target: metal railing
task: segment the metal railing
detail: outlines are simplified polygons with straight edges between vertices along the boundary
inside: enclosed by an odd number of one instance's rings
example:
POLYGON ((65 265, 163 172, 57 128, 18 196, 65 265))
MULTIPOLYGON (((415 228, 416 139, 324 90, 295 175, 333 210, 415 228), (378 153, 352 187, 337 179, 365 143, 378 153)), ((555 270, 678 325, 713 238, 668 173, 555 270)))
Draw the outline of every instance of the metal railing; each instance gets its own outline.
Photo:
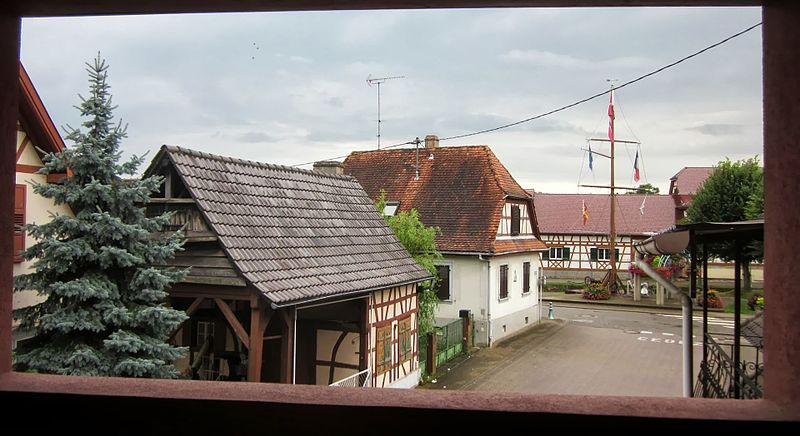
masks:
POLYGON ((372 373, 370 368, 367 369, 347 377, 329 385, 332 386, 359 387, 371 387, 372 376, 371 378, 372 373))
POLYGON ((763 397, 763 378, 764 366, 761 348, 742 344, 739 349, 744 352, 741 361, 735 363, 729 354, 725 351, 724 346, 709 334, 706 338, 708 349, 708 358, 707 362, 702 362, 694 392, 694 397, 718 398, 757 399, 763 397))

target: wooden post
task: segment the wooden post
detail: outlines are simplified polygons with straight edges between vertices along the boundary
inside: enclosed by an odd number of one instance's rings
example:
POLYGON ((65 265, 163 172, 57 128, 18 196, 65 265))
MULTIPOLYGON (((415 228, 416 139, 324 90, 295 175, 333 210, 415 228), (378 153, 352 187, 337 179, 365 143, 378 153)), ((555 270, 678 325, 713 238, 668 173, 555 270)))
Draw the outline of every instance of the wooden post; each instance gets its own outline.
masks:
POLYGON ((261 382, 261 374, 263 354, 263 342, 264 326, 262 326, 264 308, 262 307, 263 303, 260 301, 261 297, 255 295, 251 298, 250 305, 251 309, 250 342, 248 358, 248 371, 247 380, 251 382, 261 382))
POLYGON ((437 370, 436 365, 437 341, 437 336, 435 331, 427 334, 428 338, 427 349, 428 347, 427 354, 426 370, 429 375, 435 375, 437 370))
POLYGON ((11 348, 13 264, 13 240, 10 236, 13 232, 13 211, 14 193, 17 131, 16 126, 19 115, 19 55, 21 21, 18 15, 2 13, 0 17, 0 89, 4 90, 0 94, 0 187, 0 232, 3 236, 0 246, 0 333, 0 370, 0 374, 11 371, 11 348))
POLYGON ((459 315, 462 320, 462 348, 463 352, 467 353, 470 349, 472 344, 472 327, 471 312, 468 310, 460 310, 459 315))
POLYGON ((281 379, 282 383, 293 384, 294 349, 295 337, 294 327, 296 315, 296 307, 290 307, 281 310, 285 324, 284 329, 284 335, 282 343, 281 358, 282 365, 281 372, 281 379))
POLYGON ((634 281, 633 288, 634 286, 633 293, 633 299, 637 302, 641 300, 641 276, 638 274, 633 274, 634 281))

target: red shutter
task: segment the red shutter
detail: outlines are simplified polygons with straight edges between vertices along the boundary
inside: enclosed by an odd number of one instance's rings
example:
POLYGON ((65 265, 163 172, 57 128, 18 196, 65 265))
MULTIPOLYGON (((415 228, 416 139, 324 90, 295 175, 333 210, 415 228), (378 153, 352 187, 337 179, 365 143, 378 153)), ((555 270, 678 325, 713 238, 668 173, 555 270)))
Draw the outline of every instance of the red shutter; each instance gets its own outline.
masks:
POLYGON ((14 250, 14 262, 19 263, 23 261, 23 259, 20 254, 25 248, 25 234, 20 227, 26 224, 26 185, 22 184, 15 185, 14 210, 14 232, 13 236, 14 250))

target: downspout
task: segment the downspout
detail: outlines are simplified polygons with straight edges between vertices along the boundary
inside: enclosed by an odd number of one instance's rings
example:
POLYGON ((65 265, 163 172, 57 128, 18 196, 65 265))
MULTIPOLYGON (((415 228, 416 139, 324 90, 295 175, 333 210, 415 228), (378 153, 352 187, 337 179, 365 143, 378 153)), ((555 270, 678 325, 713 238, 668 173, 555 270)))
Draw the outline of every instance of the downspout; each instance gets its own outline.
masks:
POLYGON ((487 286, 486 290, 487 298, 486 317, 487 321, 487 347, 491 349, 492 338, 492 334, 491 313, 490 309, 491 305, 491 293, 490 295, 491 280, 490 259, 484 259, 480 253, 478 255, 479 261, 486 262, 487 268, 487 286))
POLYGON ((669 290, 674 293, 681 296, 682 310, 683 361, 682 363, 683 381, 683 397, 687 398, 692 397, 692 380, 693 347, 692 302, 690 296, 655 271, 648 263, 644 262, 644 255, 637 250, 636 259, 636 266, 650 277, 669 290))

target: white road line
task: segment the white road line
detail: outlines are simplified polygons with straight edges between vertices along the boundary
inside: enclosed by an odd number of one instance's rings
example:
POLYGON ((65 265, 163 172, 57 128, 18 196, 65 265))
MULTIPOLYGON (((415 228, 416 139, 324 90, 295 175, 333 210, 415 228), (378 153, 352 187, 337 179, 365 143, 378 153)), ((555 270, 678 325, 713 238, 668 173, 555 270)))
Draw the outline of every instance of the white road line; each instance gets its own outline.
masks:
POLYGON ((649 331, 640 331, 641 334, 653 334, 653 332, 649 331))
POLYGON ((675 334, 671 333, 662 332, 662 335, 667 336, 675 336, 673 335, 675 334))

